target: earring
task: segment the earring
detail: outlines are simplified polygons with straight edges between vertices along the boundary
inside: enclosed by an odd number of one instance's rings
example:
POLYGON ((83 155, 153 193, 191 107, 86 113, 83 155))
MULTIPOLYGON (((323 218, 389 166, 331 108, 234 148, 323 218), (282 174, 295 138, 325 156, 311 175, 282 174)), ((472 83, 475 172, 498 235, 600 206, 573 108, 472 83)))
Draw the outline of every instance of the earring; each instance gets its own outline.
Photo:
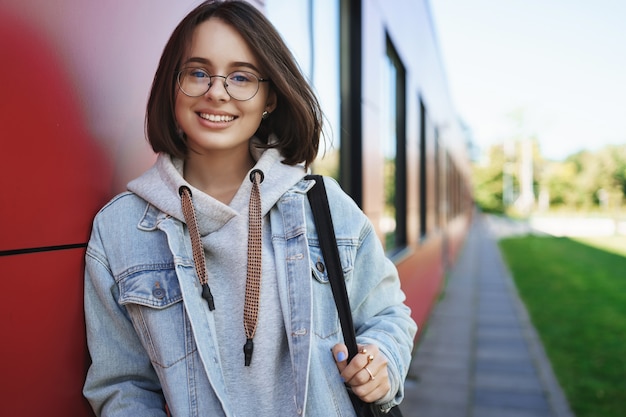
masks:
POLYGON ((267 119, 269 117, 269 113, 266 111, 265 110, 262 114, 262 119, 267 119))

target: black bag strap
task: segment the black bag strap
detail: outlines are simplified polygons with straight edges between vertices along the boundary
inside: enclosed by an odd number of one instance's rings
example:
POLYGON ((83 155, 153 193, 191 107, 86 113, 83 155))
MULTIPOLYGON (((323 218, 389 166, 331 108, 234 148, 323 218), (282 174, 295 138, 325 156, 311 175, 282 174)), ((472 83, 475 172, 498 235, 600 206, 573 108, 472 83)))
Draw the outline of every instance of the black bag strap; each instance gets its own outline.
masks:
MULTIPOLYGON (((315 184, 308 193, 308 198, 311 206, 323 257, 325 262, 331 288, 340 320, 344 341, 348 349, 348 357, 350 361, 358 352, 354 326, 338 250, 326 191, 322 175, 308 175, 305 179, 315 180, 315 184)), ((365 403, 349 390, 350 399, 358 416, 373 417, 380 416, 403 417, 399 407, 395 406, 386 415, 379 407, 374 404, 365 403)))
POLYGON ((305 179, 315 180, 315 184, 308 193, 308 197, 316 226, 320 245, 341 325, 344 341, 348 349, 348 357, 350 361, 358 352, 353 321, 338 250, 328 199, 322 175, 308 175, 305 179))

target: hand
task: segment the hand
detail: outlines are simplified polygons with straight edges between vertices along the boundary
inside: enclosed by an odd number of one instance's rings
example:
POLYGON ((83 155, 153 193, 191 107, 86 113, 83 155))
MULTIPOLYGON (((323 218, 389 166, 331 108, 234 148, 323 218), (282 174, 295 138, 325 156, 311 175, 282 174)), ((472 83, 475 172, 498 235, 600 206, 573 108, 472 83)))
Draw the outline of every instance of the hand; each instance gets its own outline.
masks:
POLYGON ((348 364, 347 359, 347 347, 343 344, 338 344, 333 347, 332 352, 336 362, 339 371, 345 382, 358 397, 365 402, 370 403, 374 402, 384 397, 389 391, 391 387, 390 385, 387 367, 388 360, 379 350, 376 345, 367 345, 363 346, 359 345, 359 353, 348 364))

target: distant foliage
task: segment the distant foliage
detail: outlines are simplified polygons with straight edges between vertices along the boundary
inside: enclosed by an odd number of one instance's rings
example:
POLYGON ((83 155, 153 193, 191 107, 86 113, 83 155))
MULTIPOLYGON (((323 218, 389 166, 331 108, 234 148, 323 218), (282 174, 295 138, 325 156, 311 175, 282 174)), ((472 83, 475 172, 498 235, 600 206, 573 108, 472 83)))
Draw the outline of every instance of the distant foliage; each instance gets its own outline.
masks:
MULTIPOLYGON (((583 151, 572 155, 561 161, 546 161, 541 158, 538 145, 532 156, 533 178, 533 191, 536 201, 535 210, 562 209, 570 211, 594 211, 603 210, 612 213, 620 210, 626 197, 626 144, 624 145, 609 145, 595 152, 583 151)), ((511 212, 519 195, 520 167, 519 151, 505 152, 505 148, 502 144, 491 146, 482 161, 475 163, 473 168, 474 194, 477 205, 487 212, 504 213, 511 212)))
POLYGON ((561 207, 578 210, 592 210, 596 209, 619 210, 626 196, 626 145, 609 145, 596 152, 584 151, 571 155, 562 162, 548 162, 541 178, 542 185, 549 191, 551 207, 556 208, 561 207))
POLYGON ((489 150, 486 160, 473 166, 474 199, 479 207, 485 212, 503 214, 505 209, 503 194, 503 172, 505 160, 502 146, 492 146, 489 150))

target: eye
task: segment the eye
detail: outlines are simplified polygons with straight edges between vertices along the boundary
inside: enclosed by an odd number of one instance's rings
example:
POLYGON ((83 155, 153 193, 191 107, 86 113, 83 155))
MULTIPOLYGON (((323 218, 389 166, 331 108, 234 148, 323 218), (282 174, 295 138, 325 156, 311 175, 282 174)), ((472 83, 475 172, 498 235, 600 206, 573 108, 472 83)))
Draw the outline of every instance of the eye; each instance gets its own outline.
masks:
POLYGON ((241 71, 237 71, 230 74, 229 73, 228 80, 232 83, 242 85, 250 82, 254 82, 255 78, 254 74, 246 72, 241 71))
POLYGON ((209 78, 209 75, 204 70, 197 68, 191 68, 187 70, 188 75, 191 77, 200 79, 205 78, 209 78))

